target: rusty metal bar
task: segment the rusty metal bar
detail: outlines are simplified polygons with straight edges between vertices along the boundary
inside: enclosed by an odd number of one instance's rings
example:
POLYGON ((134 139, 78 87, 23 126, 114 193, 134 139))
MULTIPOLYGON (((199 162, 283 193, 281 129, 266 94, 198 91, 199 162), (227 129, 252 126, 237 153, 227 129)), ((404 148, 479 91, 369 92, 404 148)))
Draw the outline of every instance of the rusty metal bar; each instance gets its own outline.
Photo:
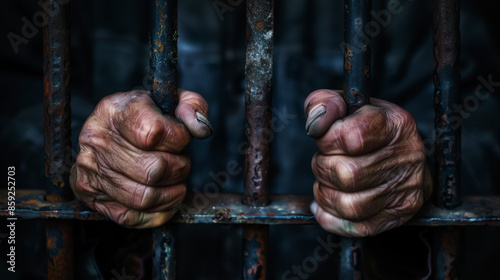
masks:
POLYGON ((268 240, 269 225, 243 225, 243 267, 244 275, 243 279, 266 279, 266 272, 268 240))
MULTIPOLYGON (((437 180, 436 199, 437 206, 447 209, 454 209, 461 204, 460 197, 461 180, 460 176, 461 162, 461 120, 455 108, 460 102, 460 74, 459 70, 460 52, 460 0, 433 0, 433 7, 434 82, 435 88, 434 92, 435 128, 436 133, 435 138, 435 159, 437 180)), ((457 263, 456 258, 459 246, 460 232, 455 228, 447 228, 446 230, 435 232, 435 237, 438 241, 434 246, 437 277, 441 279, 457 279, 457 263)))
POLYGON ((177 43, 178 36, 177 29, 177 0, 151 0, 150 46, 150 59, 152 90, 150 94, 153 100, 165 115, 173 115, 178 102, 177 85, 178 78, 177 65, 177 53, 178 48, 177 43))
MULTIPOLYGON (((265 224, 271 225, 286 224, 317 224, 309 208, 313 196, 297 195, 270 195, 271 204, 263 207, 256 207, 244 205, 241 200, 241 194, 220 193, 216 198, 208 199, 207 203, 201 208, 195 200, 195 195, 191 193, 187 195, 178 213, 170 221, 174 223, 191 224, 265 224)), ((418 214, 405 225, 418 226, 500 226, 500 196, 481 197, 477 196, 465 196, 461 206, 451 211, 446 210, 428 203, 418 214)), ((16 208, 15 217, 25 219, 54 219, 87 220, 108 220, 97 212, 91 210, 78 201, 58 202, 50 203, 44 200, 44 190, 16 190, 16 208)), ((8 207, 7 195, 0 192, 0 217, 10 217, 8 207)))
MULTIPOLYGON (((44 99, 44 136, 46 161, 45 165, 46 181, 46 192, 45 201, 50 202, 61 202, 73 199, 73 194, 69 186, 69 176, 72 163, 71 130, 70 85, 70 54, 69 4, 60 4, 54 0, 46 0, 45 4, 49 9, 49 13, 46 18, 47 23, 43 30, 43 54, 44 58, 43 73, 44 99)), ((72 222, 51 220, 46 222, 46 241, 48 261, 47 274, 48 279, 74 279, 74 261, 73 228, 72 222)))
POLYGON ((70 87, 69 83, 70 79, 69 66, 70 62, 69 47, 69 5, 60 5, 55 1, 47 1, 54 12, 47 18, 48 23, 43 31, 44 41, 43 52, 44 56, 43 75, 44 97, 44 126, 45 148, 46 161, 45 166, 47 198, 48 201, 66 201, 73 199, 73 194, 68 184, 71 165, 72 166, 71 127, 70 87))
MULTIPOLYGON (((247 123, 246 134, 249 145, 246 150, 245 181, 243 196, 243 203, 249 206, 264 206, 269 204, 268 192, 270 183, 269 173, 270 165, 270 155, 269 142, 271 130, 270 126, 271 116, 271 99, 274 17, 274 0, 247 0, 247 42, 245 71, 246 81, 246 119, 247 123)), ((243 226, 243 279, 266 280, 266 261, 269 226, 243 226)))
POLYGON ((435 96, 434 100, 436 137, 435 141, 436 147, 436 172, 438 180, 437 197, 437 205, 442 207, 451 209, 457 207, 460 203, 460 173, 461 159, 460 155, 461 141, 461 124, 460 117, 454 107, 460 103, 460 75, 459 70, 460 48, 460 34, 459 25, 460 19, 459 0, 433 0, 433 30, 434 52, 434 74, 435 96))
POLYGON ((246 118, 247 122, 246 135, 248 139, 249 146, 246 150, 245 185, 244 194, 244 203, 248 205, 267 205, 269 201, 267 196, 269 188, 270 180, 268 173, 270 161, 269 140, 271 130, 270 126, 271 114, 271 87, 273 43, 273 13, 274 1, 262 0, 248 0, 247 5, 247 43, 245 72, 246 78, 246 118))
POLYGON ((433 251, 433 259, 434 261, 433 266, 438 269, 434 269, 435 273, 434 278, 437 279, 445 279, 447 280, 458 279, 457 274, 457 257, 459 248, 458 243, 459 245, 460 234, 459 230, 453 227, 446 227, 434 230, 434 248, 438 249, 433 251))
MULTIPOLYGON (((370 26, 371 18, 370 13, 372 9, 371 0, 344 0, 344 73, 343 96, 347 106, 347 110, 348 114, 352 114, 361 107, 370 102, 370 92, 371 50, 370 46, 371 36, 370 26)), ((353 239, 352 244, 348 248, 344 243, 344 252, 348 252, 348 256, 341 256, 342 267, 338 272, 339 279, 362 279, 362 241, 353 239)))
MULTIPOLYGON (((177 0, 152 0, 150 6, 151 11, 150 34, 150 60, 152 89, 150 95, 155 103, 167 117, 173 116, 178 102, 178 81, 177 62, 178 46, 177 41, 178 37, 177 28, 177 0)), ((176 247, 178 230, 176 225, 169 224, 153 229, 153 236, 155 257, 153 263, 153 276, 157 279, 165 279, 172 280, 177 279, 177 251, 176 247)))
POLYGON ((154 253, 156 257, 153 260, 153 267, 155 268, 153 271, 153 279, 177 279, 177 258, 176 260, 177 252, 177 243, 178 230, 177 226, 173 225, 165 226, 153 230, 153 243, 154 253))
POLYGON ((371 61, 370 44, 371 38, 370 25, 371 19, 370 12, 372 9, 371 0, 344 0, 344 86, 343 84, 344 100, 346 101, 348 113, 352 113, 365 104, 369 104, 370 92, 370 69, 371 61))

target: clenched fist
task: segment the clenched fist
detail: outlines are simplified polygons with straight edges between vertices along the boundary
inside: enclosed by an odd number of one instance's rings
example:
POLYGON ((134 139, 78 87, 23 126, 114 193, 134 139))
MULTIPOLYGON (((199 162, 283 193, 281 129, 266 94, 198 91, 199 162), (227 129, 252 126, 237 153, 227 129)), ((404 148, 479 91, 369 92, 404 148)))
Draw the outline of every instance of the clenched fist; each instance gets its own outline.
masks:
POLYGON ((394 104, 371 97, 371 105, 365 105, 351 115, 346 116, 346 105, 339 92, 327 90, 319 90, 310 94, 305 102, 306 129, 310 137, 315 138, 318 150, 312 161, 312 168, 316 178, 313 189, 315 200, 311 206, 311 210, 315 215, 317 222, 326 230, 343 236, 356 237, 374 235, 401 225, 407 221, 420 209, 432 188, 432 181, 426 167, 424 147, 412 115, 394 104))
POLYGON ((205 138, 211 135, 212 129, 208 120, 208 106, 204 99, 196 93, 179 90, 179 104, 175 112, 175 118, 163 115, 151 99, 147 91, 134 91, 114 94, 104 98, 97 106, 85 123, 79 136, 80 152, 71 171, 71 186, 77 198, 87 204, 91 209, 95 210, 121 225, 128 227, 142 228, 160 226, 171 218, 184 198, 186 191, 184 181, 189 173, 190 159, 182 152, 193 137, 205 138))

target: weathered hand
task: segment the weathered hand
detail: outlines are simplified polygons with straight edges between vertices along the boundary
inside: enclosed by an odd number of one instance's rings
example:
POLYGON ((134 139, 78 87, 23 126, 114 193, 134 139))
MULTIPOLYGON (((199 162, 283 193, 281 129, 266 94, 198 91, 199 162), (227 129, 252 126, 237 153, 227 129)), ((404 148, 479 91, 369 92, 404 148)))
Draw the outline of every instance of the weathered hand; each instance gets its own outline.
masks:
POLYGON ((318 149, 312 160, 312 168, 317 180, 314 184, 314 193, 315 201, 311 206, 311 210, 315 215, 317 222, 326 230, 343 236, 356 237, 374 235, 401 225, 407 221, 420 209, 424 202, 424 194, 429 195, 432 188, 432 181, 426 170, 425 151, 414 120, 410 113, 391 103, 371 97, 371 105, 365 105, 351 115, 346 116, 346 105, 339 92, 327 90, 319 90, 310 94, 305 102, 306 122, 306 129, 310 137, 315 138, 318 149))
POLYGON ((154 227, 165 223, 171 218, 184 198, 186 191, 184 181, 188 175, 190 167, 190 159, 182 152, 193 137, 205 138, 211 135, 212 129, 207 119, 208 113, 208 106, 204 99, 196 93, 179 90, 179 104, 175 112, 175 118, 163 115, 151 99, 147 91, 133 91, 106 96, 97 106, 85 123, 79 137, 79 142, 81 150, 71 171, 71 186, 77 198, 85 203, 92 209, 97 211, 123 226, 139 228, 154 227))

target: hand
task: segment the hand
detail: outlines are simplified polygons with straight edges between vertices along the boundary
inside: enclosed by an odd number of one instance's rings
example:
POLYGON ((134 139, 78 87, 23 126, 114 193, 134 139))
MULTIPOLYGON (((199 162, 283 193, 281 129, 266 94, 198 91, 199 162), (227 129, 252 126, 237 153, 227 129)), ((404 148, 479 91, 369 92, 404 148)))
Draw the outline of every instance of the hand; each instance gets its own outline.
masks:
POLYGON ((312 160, 312 168, 317 180, 313 186, 315 201, 311 205, 311 210, 315 215, 317 222, 327 231, 344 236, 353 237, 371 236, 401 225, 407 221, 420 209, 424 202, 424 189, 426 196, 430 195, 432 185, 429 173, 426 172, 425 151, 414 120, 411 114, 394 104, 371 97, 371 105, 365 105, 351 115, 346 116, 346 105, 339 92, 327 90, 319 90, 310 94, 305 102, 306 122, 306 129, 310 137, 315 138, 318 149, 312 160))
POLYGON ((205 138, 211 135, 212 129, 208 120, 208 106, 204 99, 196 93, 180 90, 178 106, 175 111, 175 118, 163 115, 151 99, 147 91, 133 91, 106 96, 97 106, 85 123, 79 137, 79 142, 81 150, 71 171, 71 186, 77 198, 85 203, 92 209, 108 217, 120 225, 137 228, 155 227, 163 224, 171 218, 184 198, 186 191, 184 181, 188 175, 190 167, 190 159, 182 152, 193 137, 205 138))

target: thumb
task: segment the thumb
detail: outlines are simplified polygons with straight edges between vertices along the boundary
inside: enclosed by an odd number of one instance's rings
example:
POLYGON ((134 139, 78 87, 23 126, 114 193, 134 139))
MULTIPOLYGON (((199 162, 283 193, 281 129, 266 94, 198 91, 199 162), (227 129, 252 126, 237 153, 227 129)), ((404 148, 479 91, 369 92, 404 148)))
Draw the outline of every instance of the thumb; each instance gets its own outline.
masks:
POLYGON ((345 117, 346 115, 346 105, 341 95, 338 91, 328 90, 318 90, 310 94, 305 100, 306 128, 305 126, 308 135, 313 138, 321 138, 329 129, 334 122, 345 117))
POLYGON ((207 102, 199 94, 189 91, 179 89, 179 103, 175 111, 175 116, 182 121, 187 128, 191 135, 196 138, 203 139, 208 137, 213 133, 213 129, 208 119, 208 114, 209 110, 207 102))

